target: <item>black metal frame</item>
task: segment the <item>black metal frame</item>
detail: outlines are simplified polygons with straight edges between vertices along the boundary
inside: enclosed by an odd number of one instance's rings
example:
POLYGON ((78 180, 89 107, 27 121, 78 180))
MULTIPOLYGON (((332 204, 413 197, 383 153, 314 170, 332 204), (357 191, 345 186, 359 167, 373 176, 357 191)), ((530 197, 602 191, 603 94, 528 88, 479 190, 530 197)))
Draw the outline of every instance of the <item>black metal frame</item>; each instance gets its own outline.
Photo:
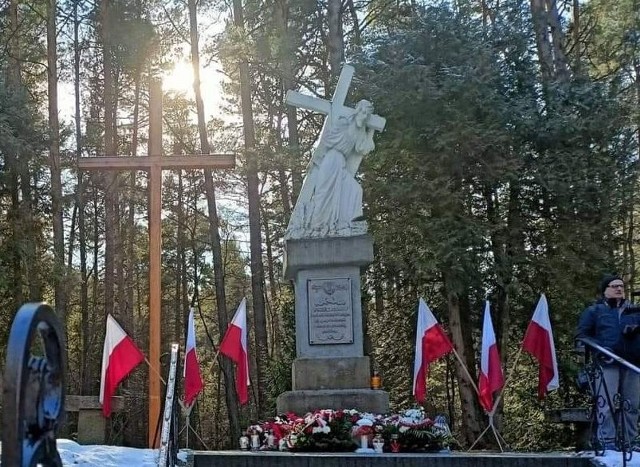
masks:
POLYGON ((32 467, 39 465, 46 467, 63 467, 56 445, 56 432, 63 419, 66 381, 66 348, 63 329, 52 308, 43 303, 27 303, 18 310, 14 319, 9 336, 4 377, 4 395, 1 462, 3 466, 32 467), (32 350, 39 342, 43 355, 33 355, 32 350))
MULTIPOLYGON (((622 454, 623 466, 632 458, 631 440, 626 440, 626 424, 624 414, 631 409, 629 401, 620 393, 610 394, 609 389, 605 384, 602 366, 602 356, 609 360, 607 364, 614 365, 620 368, 625 367, 630 370, 640 374, 640 369, 608 350, 602 347, 590 338, 580 338, 579 341, 583 342, 590 350, 585 353, 585 371, 587 376, 588 388, 592 401, 592 431, 591 443, 596 455, 603 455, 605 450, 604 441, 598 438, 598 428, 604 421, 604 417, 599 410, 607 404, 613 417, 615 429, 615 444, 622 454)), ((618 388, 622 391, 624 390, 624 379, 626 372, 620 371, 618 388)))

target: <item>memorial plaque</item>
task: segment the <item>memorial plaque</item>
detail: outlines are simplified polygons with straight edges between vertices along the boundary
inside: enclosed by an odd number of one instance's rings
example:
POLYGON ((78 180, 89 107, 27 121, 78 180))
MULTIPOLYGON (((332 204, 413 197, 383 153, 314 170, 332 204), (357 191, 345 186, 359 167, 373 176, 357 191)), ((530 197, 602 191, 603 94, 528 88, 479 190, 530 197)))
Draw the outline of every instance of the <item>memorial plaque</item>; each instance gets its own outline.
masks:
POLYGON ((351 286, 351 280, 347 278, 335 278, 333 279, 318 279, 308 280, 309 343, 313 345, 324 344, 350 344, 354 343, 353 328, 353 316, 351 286))

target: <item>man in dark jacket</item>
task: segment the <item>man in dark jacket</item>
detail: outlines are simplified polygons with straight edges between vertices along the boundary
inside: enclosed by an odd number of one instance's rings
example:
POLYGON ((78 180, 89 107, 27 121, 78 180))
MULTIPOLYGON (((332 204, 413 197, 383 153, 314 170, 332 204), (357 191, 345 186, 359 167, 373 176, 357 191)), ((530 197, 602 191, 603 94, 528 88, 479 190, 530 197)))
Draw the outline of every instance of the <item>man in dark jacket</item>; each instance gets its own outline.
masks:
MULTIPOLYGON (((606 275, 600 283, 601 298, 583 311, 577 326, 576 338, 590 337, 599 344, 635 365, 640 364, 640 314, 634 313, 625 297, 623 280, 618 276, 606 275)), ((638 407, 640 403, 640 375, 603 355, 598 355, 601 364, 603 380, 609 396, 609 402, 599 376, 596 385, 598 389, 598 418, 599 424, 598 439, 604 443, 605 449, 617 450, 615 426, 610 404, 614 399, 614 395, 619 394, 628 402, 622 411, 625 423, 625 441, 633 444, 638 433, 638 407)))

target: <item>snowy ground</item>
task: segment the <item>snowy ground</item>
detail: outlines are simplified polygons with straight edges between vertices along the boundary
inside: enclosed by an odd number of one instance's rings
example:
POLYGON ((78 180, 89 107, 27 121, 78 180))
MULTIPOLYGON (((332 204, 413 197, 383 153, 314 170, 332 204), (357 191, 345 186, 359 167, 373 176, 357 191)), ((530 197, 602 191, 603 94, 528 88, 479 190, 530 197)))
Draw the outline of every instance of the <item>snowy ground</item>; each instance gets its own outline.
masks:
MULTIPOLYGON (((57 439, 57 445, 64 467, 80 466, 85 467, 157 467, 159 450, 147 449, 140 449, 114 446, 92 445, 80 445, 73 441, 65 439, 57 439)), ((186 461, 186 454, 180 453, 179 457, 181 461, 186 461)))
MULTIPOLYGON (((158 450, 129 448, 125 447, 96 445, 80 445, 73 441, 60 438, 57 443, 64 467, 74 467, 78 466, 87 467, 157 467, 158 455, 158 450)), ((598 465, 605 467, 623 467, 622 454, 617 452, 608 452, 603 456, 594 458, 598 465)), ((631 460, 626 462, 628 467, 640 467, 640 453, 634 453, 631 460)), ((179 456, 181 461, 186 462, 186 454, 182 451, 179 456)), ((592 457, 594 453, 584 452, 577 455, 592 457)))
MULTIPOLYGON (((604 456, 594 457, 596 464, 608 467, 623 467, 623 461, 622 454, 618 452, 607 451, 604 456)), ((626 465, 629 467, 640 467, 640 452, 634 452, 631 459, 627 461, 626 465)), ((590 453, 591 455, 594 453, 590 453)))

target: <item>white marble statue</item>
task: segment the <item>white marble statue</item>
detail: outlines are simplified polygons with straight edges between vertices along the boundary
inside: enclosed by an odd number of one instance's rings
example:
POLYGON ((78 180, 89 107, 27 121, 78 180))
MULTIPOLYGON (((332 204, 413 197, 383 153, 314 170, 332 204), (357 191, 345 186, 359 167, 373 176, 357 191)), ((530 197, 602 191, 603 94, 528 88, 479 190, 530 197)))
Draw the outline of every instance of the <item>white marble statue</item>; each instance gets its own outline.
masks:
POLYGON ((363 157, 374 149, 373 135, 375 130, 381 131, 385 123, 384 119, 373 114, 373 105, 365 100, 361 100, 354 109, 343 106, 335 97, 344 99, 354 69, 346 65, 342 73, 333 99, 331 103, 295 93, 289 93, 287 101, 301 107, 313 109, 327 114, 327 118, 316 148, 310 161, 305 179, 284 238, 307 238, 352 236, 366 234, 367 226, 363 219, 362 204, 362 188, 354 177, 363 157))

